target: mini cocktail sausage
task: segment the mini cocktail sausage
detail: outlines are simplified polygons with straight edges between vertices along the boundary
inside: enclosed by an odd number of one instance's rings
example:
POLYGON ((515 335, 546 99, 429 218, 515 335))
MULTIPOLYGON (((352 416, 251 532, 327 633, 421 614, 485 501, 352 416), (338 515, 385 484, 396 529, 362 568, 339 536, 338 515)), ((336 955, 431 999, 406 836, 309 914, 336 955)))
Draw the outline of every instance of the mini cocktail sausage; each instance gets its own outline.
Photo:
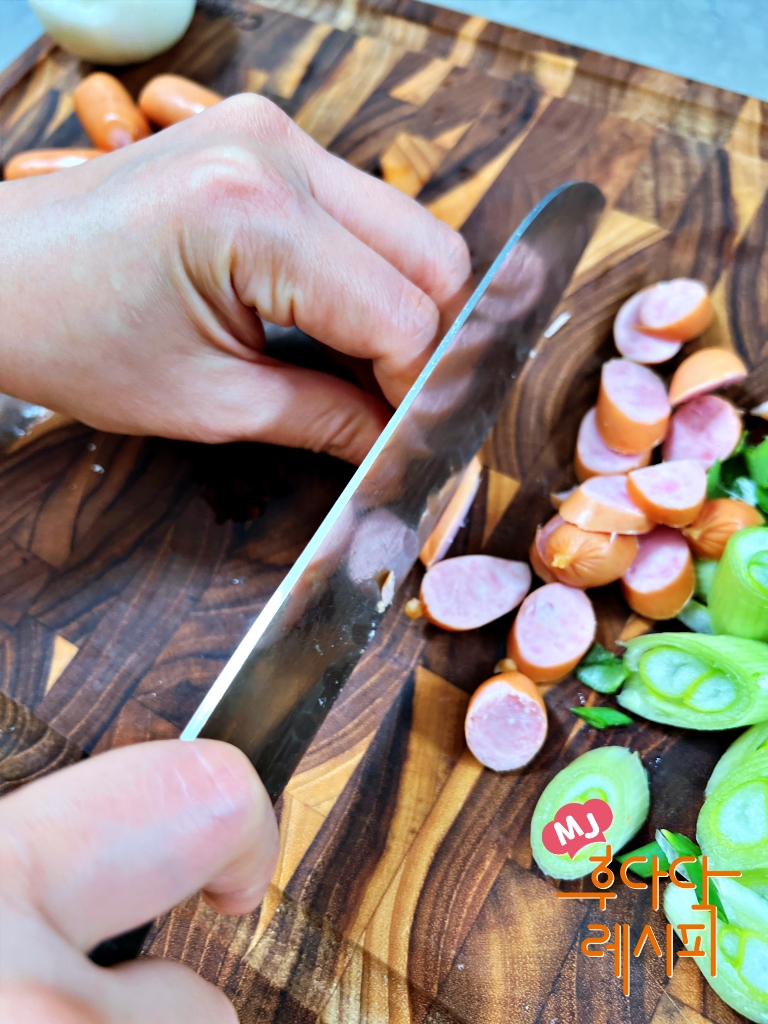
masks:
POLYGON ((660 282, 647 291, 639 307, 638 329, 651 336, 672 341, 685 342, 698 336, 708 327, 713 317, 713 308, 705 285, 700 281, 684 278, 660 282))
POLYGON ((221 101, 223 97, 219 94, 181 76, 169 74, 157 76, 149 81, 144 87, 139 96, 139 106, 144 115, 152 122, 162 128, 179 122, 197 114, 221 101))
POLYGON ((465 721, 465 734, 467 746, 481 764, 496 771, 510 771, 521 767, 530 762, 543 744, 547 731, 547 717, 545 704, 534 683, 520 672, 513 671, 496 675, 482 684, 474 693, 469 703, 465 721))
POLYGON ((619 310, 614 321, 613 334, 616 347, 623 358, 642 364, 655 364, 662 363, 672 358, 681 349, 681 342, 653 338, 638 329, 639 309, 650 289, 643 289, 626 300, 619 310))
POLYGON ((563 523, 549 536, 544 549, 543 564, 560 583, 581 589, 603 586, 620 578, 632 563, 638 551, 637 537, 627 534, 587 532, 569 523, 563 523))
POLYGON ((695 584, 695 575, 692 557, 687 543, 679 530, 659 525, 653 532, 639 539, 640 549, 632 565, 622 577, 622 591, 631 609, 644 617, 657 620, 672 618, 680 612, 693 595, 695 584))
POLYGON ((696 459, 708 470, 717 460, 724 460, 734 451, 741 437, 742 425, 741 416, 735 407, 719 396, 704 395, 678 407, 671 419, 667 436, 662 450, 664 461, 675 461, 683 459, 696 459))
POLYGON ((634 471, 627 476, 628 493, 637 506, 655 523, 672 527, 685 527, 696 519, 705 501, 707 484, 705 471, 697 460, 679 460, 659 464, 634 471))
POLYGON ((679 364, 670 383, 669 400, 671 406, 675 406, 710 392, 741 381, 747 376, 747 368, 741 359, 734 353, 726 349, 716 348, 706 348, 694 353, 679 364))
POLYGON ((561 505, 560 514, 566 521, 587 531, 603 533, 644 534, 651 530, 654 524, 634 502, 628 492, 626 475, 592 477, 579 486, 561 505))
POLYGON ((121 82, 113 76, 103 72, 95 72, 84 79, 74 91, 73 99, 76 113, 90 139, 98 149, 109 151, 121 148, 150 135, 152 130, 146 118, 121 82))
POLYGON ((593 643, 596 629, 596 619, 590 600, 583 591, 554 582, 535 590, 525 599, 517 614, 508 638, 507 651, 521 672, 537 683, 557 682, 562 679, 573 669, 593 643))
POLYGON ((480 627, 510 612, 521 602, 531 585, 531 569, 526 563, 483 555, 467 555, 440 561, 427 571, 422 580, 420 596, 422 614, 433 624, 450 631, 462 631, 480 627))
POLYGON ((733 534, 744 528, 764 525, 763 517, 758 510, 745 502, 736 499, 722 498, 705 502, 696 519, 682 531, 688 542, 694 555, 698 558, 718 561, 722 556, 727 542, 733 534))
POLYGON ((103 154, 101 150, 82 148, 72 149, 48 149, 32 150, 20 153, 9 159, 4 168, 4 179, 10 181, 32 176, 42 175, 77 166, 103 154))
POLYGON ((624 474, 632 470, 648 465, 651 457, 651 450, 631 455, 621 454, 608 447, 598 431, 596 421, 596 409, 592 408, 586 413, 581 422, 577 438, 574 466, 577 478, 581 483, 593 476, 624 474))
POLYGON ((596 420, 598 429, 606 445, 618 452, 629 454, 638 454, 646 452, 664 439, 670 415, 670 408, 664 384, 658 376, 646 367, 625 359, 614 359, 605 363, 602 368, 600 389, 596 409, 596 420))
POLYGON ((476 455, 467 467, 452 497, 423 546, 419 557, 426 569, 444 558, 465 520, 480 485, 482 464, 476 455))
POLYGON ((556 514, 543 526, 537 527, 536 533, 529 550, 529 560, 536 575, 545 583, 555 582, 556 578, 546 565, 544 561, 545 547, 550 535, 561 525, 565 522, 560 515, 556 514))

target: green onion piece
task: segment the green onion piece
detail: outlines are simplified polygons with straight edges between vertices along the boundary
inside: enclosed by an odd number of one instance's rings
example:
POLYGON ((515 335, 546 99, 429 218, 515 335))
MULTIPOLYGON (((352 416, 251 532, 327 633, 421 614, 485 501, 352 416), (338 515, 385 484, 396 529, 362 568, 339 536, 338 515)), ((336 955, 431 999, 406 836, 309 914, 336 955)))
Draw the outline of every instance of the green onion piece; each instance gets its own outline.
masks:
POLYGON ((680 727, 704 730, 723 729, 753 724, 768 719, 768 646, 756 641, 732 637, 679 632, 648 634, 628 642, 624 662, 632 673, 616 699, 622 707, 653 721, 680 727))
MULTIPOLYGON (((700 847, 684 835, 662 829, 656 831, 657 841, 667 856, 670 865, 675 860, 680 857, 696 857, 696 862, 688 862, 677 866, 676 873, 686 878, 694 884, 698 903, 703 900, 703 873, 700 847)), ((709 896, 710 902, 716 906, 719 919, 727 923, 727 917, 716 890, 714 886, 710 885, 709 896)))
POLYGON ((621 864, 631 857, 638 856, 646 858, 646 863, 639 862, 631 865, 629 870, 640 877, 647 878, 652 877, 652 860, 654 856, 658 857, 659 868, 663 871, 669 871, 669 862, 664 851, 657 841, 652 842, 627 853, 621 854, 616 858, 621 864))
POLYGON ((623 713, 611 707, 586 707, 570 708, 573 713, 582 718, 593 727, 600 729, 617 726, 624 726, 632 723, 632 719, 623 713))
POLYGON ((700 812, 697 824, 697 840, 703 853, 707 855, 713 867, 726 870, 768 871, 768 752, 754 753, 731 770, 708 795, 700 812))
POLYGON ((768 754, 768 720, 748 729, 743 733, 729 746, 716 765, 705 789, 705 796, 709 796, 721 782, 725 780, 730 773, 756 754, 768 754))
POLYGON ((762 1024, 768 1024, 768 902, 732 878, 720 878, 710 883, 710 893, 717 889, 728 923, 717 923, 718 960, 716 977, 710 977, 710 924, 708 912, 691 910, 700 901, 694 890, 667 885, 664 896, 664 912, 681 939, 680 924, 705 924, 704 931, 688 932, 688 948, 692 949, 698 935, 706 956, 694 958, 706 980, 723 1001, 750 1020, 762 1024))
POLYGON ((542 830, 564 804, 598 798, 607 801, 613 812, 613 822, 605 833, 605 841, 617 852, 636 834, 648 815, 650 798, 647 775, 638 754, 620 746, 605 746, 588 751, 570 763, 551 780, 542 793, 535 808, 531 825, 531 842, 534 859, 543 872, 555 878, 570 879, 589 875, 596 866, 588 859, 602 851, 602 843, 591 844, 581 849, 572 859, 566 854, 552 854, 542 844, 542 830))
POLYGON ((604 648, 599 643, 595 643, 581 661, 576 671, 577 678, 583 683, 598 692, 605 694, 612 694, 619 690, 629 673, 625 667, 622 660, 604 648))
POLYGON ((756 484, 762 487, 768 488, 768 438, 766 438, 759 445, 745 448, 744 454, 749 474, 756 484))
POLYGON ((759 526, 742 529, 730 537, 715 573, 710 592, 709 606, 714 632, 758 640, 768 640, 768 529, 759 526))
POLYGON ((706 604, 708 602, 713 578, 719 562, 713 560, 699 559, 695 559, 694 564, 696 580, 694 595, 697 599, 706 604))
POLYGON ((694 599, 692 597, 681 611, 677 614, 677 619, 694 632, 711 635, 715 632, 712 627, 711 618, 707 607, 694 599))

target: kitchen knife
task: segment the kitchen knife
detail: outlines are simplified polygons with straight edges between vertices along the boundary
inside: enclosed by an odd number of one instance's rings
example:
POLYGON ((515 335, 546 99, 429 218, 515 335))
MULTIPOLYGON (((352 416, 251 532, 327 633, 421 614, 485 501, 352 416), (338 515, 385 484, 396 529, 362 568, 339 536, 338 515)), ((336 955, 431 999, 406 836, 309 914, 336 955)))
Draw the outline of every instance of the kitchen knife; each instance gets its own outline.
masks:
POLYGON ((520 371, 550 319, 589 240, 605 202, 599 189, 588 182, 573 182, 554 190, 529 214, 507 242, 329 514, 245 636, 181 734, 185 741, 200 736, 228 741, 241 749, 253 763, 274 802, 280 795, 370 640, 467 466, 488 435, 520 371))

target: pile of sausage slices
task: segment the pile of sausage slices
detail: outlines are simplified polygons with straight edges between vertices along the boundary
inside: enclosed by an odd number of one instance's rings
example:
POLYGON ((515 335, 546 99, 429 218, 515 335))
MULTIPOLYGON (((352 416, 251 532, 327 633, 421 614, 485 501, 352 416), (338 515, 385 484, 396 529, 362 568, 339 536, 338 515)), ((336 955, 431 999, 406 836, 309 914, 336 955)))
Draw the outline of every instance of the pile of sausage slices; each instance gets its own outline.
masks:
POLYGON ((748 371, 739 357, 725 348, 702 348, 683 359, 668 385, 649 367, 672 359, 686 342, 700 336, 714 317, 708 289, 697 280, 678 279, 657 283, 631 296, 618 311, 613 328, 618 356, 603 364, 597 404, 584 415, 577 435, 574 465, 578 486, 552 498, 558 513, 537 530, 529 552, 531 567, 544 585, 530 592, 532 576, 529 564, 483 555, 470 555, 442 560, 465 517, 479 485, 481 466, 476 459, 468 468, 450 504, 422 550, 421 559, 426 568, 419 599, 407 603, 406 613, 452 631, 480 627, 520 606, 509 633, 504 671, 484 683, 474 694, 466 717, 466 742, 479 761, 495 770, 510 770, 527 764, 543 744, 548 725, 540 687, 564 679, 593 645, 597 622, 587 590, 619 580, 627 603, 640 616, 658 621, 675 617, 692 597, 695 585, 694 557, 719 559, 727 537, 737 529, 764 523, 759 512, 744 502, 728 499, 707 500, 707 469, 732 455, 742 436, 742 415, 732 403, 714 392, 745 379, 748 371))

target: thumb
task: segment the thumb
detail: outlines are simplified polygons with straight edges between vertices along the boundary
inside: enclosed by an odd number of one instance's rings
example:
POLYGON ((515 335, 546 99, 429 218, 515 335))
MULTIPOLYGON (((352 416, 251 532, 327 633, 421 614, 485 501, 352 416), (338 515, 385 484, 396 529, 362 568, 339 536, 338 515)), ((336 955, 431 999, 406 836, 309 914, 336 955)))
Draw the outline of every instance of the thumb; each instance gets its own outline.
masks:
POLYGON ((206 397, 216 411, 217 434, 223 432, 223 440, 251 440, 324 452, 357 465, 362 461, 387 423, 392 411, 384 401, 349 382, 331 375, 270 360, 251 364, 232 361, 217 382, 207 381, 214 392, 206 397))

